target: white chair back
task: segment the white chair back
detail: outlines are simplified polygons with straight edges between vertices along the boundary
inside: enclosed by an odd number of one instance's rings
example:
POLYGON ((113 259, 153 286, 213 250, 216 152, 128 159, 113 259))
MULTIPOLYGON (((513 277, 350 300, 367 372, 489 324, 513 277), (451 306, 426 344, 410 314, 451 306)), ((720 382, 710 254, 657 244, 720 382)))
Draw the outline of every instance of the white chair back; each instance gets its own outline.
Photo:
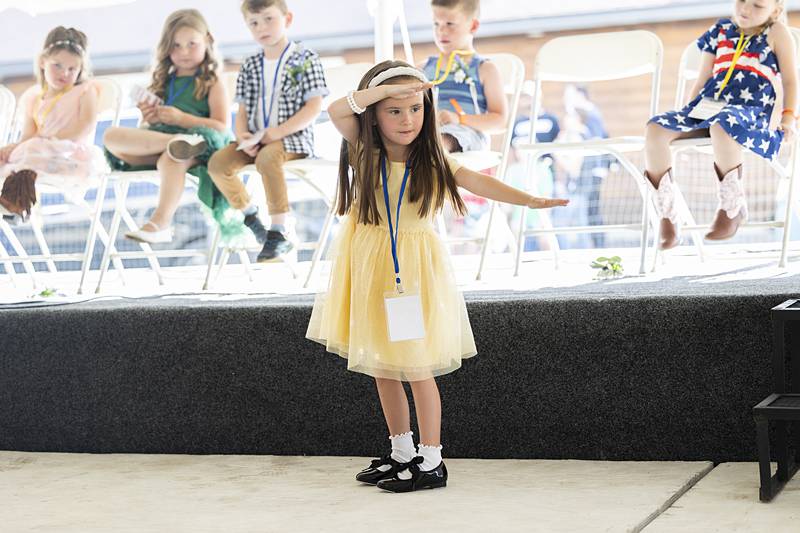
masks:
POLYGON ((537 54, 534 70, 534 78, 544 81, 583 82, 622 79, 647 74, 652 74, 660 71, 663 53, 663 47, 659 38, 651 32, 640 30, 558 37, 544 44, 537 54))
POLYGON ((8 141, 12 131, 15 113, 16 99, 11 90, 4 86, 0 85, 0 145, 5 145, 8 141))
POLYGON ((513 129, 516 119, 519 102, 525 78, 525 67, 523 62, 518 56, 508 53, 497 53, 484 56, 493 62, 499 70, 503 82, 504 92, 508 99, 508 112, 503 134, 500 164, 496 175, 503 180, 508 163, 508 159, 513 133, 513 129))
POLYGON ((112 126, 117 126, 119 123, 119 119, 123 101, 121 88, 117 81, 111 78, 105 77, 99 77, 94 80, 99 85, 98 112, 98 121, 105 120, 111 120, 112 126))

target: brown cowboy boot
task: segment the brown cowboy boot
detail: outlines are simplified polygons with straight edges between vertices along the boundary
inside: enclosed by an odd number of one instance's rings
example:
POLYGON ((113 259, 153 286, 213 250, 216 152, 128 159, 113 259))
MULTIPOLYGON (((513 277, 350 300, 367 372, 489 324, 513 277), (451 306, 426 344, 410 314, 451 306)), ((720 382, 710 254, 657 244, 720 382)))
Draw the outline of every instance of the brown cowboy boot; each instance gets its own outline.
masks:
POLYGON ((19 215, 25 218, 30 215, 31 209, 36 202, 35 182, 38 175, 32 170, 24 169, 12 173, 5 179, 0 194, 0 205, 8 211, 19 215))
POLYGON ((742 168, 741 164, 724 174, 715 163, 714 168, 719 181, 719 206, 709 232, 704 237, 709 240, 724 240, 733 237, 736 233, 739 226, 747 219, 747 209, 742 181, 742 168))
POLYGON ((660 223, 660 237, 659 250, 667 250, 675 247, 681 242, 678 236, 677 223, 677 211, 675 207, 675 193, 673 185, 672 170, 670 167, 659 179, 652 178, 646 170, 644 174, 648 181, 653 187, 655 198, 656 210, 661 218, 660 223))

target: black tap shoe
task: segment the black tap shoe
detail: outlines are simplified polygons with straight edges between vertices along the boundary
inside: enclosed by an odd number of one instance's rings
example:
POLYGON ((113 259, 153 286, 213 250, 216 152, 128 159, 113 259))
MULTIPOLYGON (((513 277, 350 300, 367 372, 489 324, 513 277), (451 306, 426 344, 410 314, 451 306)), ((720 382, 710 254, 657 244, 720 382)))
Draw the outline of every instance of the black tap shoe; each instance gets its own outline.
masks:
POLYGON ((400 479, 395 476, 391 478, 383 479, 377 483, 377 487, 383 490, 397 493, 404 492, 408 492, 425 489, 431 489, 445 487, 447 483, 448 473, 443 461, 434 469, 427 471, 421 471, 419 465, 423 460, 422 456, 417 456, 408 463, 400 463, 400 471, 407 469, 411 472, 411 479, 400 479))

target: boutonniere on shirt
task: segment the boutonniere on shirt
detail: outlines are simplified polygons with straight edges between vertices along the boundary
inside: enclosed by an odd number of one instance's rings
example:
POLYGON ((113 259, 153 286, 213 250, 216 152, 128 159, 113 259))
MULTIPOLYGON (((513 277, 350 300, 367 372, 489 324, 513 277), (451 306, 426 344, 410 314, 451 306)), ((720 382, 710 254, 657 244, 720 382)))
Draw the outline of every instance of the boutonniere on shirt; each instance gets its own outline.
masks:
POLYGON ((459 57, 457 57, 453 67, 453 78, 456 83, 462 83, 469 84, 473 83, 473 79, 469 76, 467 68, 459 57))
POLYGON ((303 61, 287 62, 286 70, 293 87, 298 86, 301 82, 304 75, 311 69, 312 63, 311 59, 309 58, 303 61))

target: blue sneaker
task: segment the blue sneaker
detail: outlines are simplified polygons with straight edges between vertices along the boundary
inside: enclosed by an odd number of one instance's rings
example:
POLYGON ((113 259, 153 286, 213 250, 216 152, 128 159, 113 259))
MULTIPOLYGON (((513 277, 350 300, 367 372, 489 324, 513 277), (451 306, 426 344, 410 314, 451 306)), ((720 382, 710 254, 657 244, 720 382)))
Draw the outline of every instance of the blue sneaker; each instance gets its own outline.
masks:
POLYGON ((244 216, 244 223, 251 231, 255 236, 258 243, 263 245, 267 240, 267 231, 265 227, 258 217, 258 213, 256 210, 256 213, 244 216))
POLYGON ((269 262, 277 259, 290 251, 294 248, 294 244, 281 232, 272 230, 267 230, 267 237, 261 252, 257 255, 257 262, 261 263, 265 262, 269 262))

